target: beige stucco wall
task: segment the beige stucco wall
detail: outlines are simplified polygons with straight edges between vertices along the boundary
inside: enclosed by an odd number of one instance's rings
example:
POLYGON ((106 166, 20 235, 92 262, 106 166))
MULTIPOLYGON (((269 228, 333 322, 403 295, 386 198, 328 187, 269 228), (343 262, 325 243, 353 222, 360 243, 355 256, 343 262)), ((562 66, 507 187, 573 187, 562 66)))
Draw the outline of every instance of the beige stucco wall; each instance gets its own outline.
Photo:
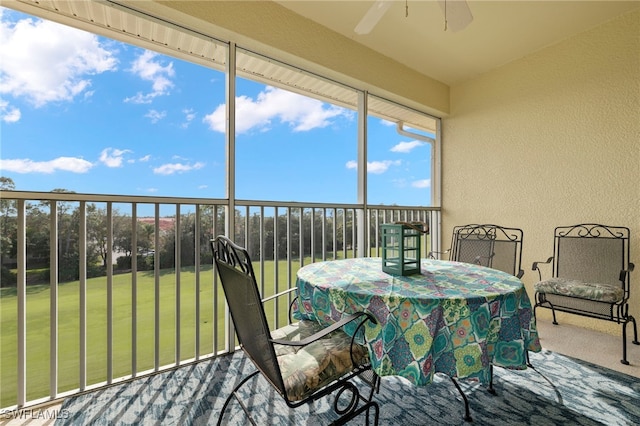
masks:
MULTIPOLYGON (((640 319, 640 11, 635 11, 587 32, 545 49, 451 89, 451 116, 443 120, 443 233, 455 225, 467 223, 493 223, 522 228, 524 232, 523 258, 524 280, 530 295, 538 275, 531 270, 532 261, 545 260, 553 251, 553 231, 555 226, 591 222, 630 227, 631 231, 631 258, 638 267, 631 275, 632 292, 631 313, 640 319)), ((621 326, 572 315, 559 316, 560 321, 619 334, 621 326)), ((539 310, 540 317, 550 315, 550 310, 539 310)))

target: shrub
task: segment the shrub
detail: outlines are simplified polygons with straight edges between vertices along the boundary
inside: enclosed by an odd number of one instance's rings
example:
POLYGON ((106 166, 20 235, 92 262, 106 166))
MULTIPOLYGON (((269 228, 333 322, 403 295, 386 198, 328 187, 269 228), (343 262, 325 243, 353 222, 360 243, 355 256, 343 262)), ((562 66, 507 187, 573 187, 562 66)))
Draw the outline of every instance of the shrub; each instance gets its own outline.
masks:
POLYGON ((6 267, 3 266, 1 269, 0 278, 0 287, 17 287, 17 274, 13 272, 6 267))

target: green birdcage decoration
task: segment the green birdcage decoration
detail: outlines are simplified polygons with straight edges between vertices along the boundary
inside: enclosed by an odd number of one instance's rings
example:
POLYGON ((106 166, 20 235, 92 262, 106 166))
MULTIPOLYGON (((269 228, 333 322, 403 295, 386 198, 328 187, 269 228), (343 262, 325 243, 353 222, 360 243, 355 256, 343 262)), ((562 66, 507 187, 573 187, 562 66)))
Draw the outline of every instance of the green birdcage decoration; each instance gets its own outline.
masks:
POLYGON ((412 223, 400 222, 398 223, 381 225, 382 251, 382 270, 389 274, 407 276, 405 275, 419 274, 421 270, 420 262, 421 248, 421 234, 428 232, 428 227, 422 223, 412 223))

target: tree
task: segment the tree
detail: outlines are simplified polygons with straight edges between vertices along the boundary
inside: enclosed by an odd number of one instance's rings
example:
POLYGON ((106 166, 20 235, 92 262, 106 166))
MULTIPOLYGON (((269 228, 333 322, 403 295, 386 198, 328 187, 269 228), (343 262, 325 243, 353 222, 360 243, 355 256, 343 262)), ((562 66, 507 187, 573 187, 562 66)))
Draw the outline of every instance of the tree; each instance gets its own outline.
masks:
MULTIPOLYGON (((16 226, 16 222, 15 218, 17 211, 16 201, 0 198, 0 265, 4 265, 4 257, 10 257, 12 249, 15 251, 16 226)), ((12 179, 4 177, 0 177, 0 190, 5 191, 11 191, 15 190, 15 185, 12 179)))
MULTIPOLYGON (((16 214, 17 210, 15 200, 9 200, 0 198, 0 284, 2 286, 11 286, 16 284, 16 279, 15 274, 11 273, 8 267, 5 266, 5 261, 15 256, 17 248, 17 229, 16 214)), ((11 191, 15 190, 15 185, 12 179, 5 177, 0 177, 0 190, 5 191, 11 191)))

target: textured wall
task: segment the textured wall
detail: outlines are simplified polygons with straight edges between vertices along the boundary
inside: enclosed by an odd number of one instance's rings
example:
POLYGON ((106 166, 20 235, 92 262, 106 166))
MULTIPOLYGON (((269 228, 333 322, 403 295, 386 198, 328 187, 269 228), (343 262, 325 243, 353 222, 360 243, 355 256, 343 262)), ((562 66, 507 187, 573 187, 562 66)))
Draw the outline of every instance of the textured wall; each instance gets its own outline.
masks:
MULTIPOLYGON (((493 223, 522 228, 524 232, 523 264, 525 283, 531 296, 537 276, 531 269, 532 261, 545 260, 553 251, 552 235, 555 226, 591 222, 631 227, 631 258, 638 267, 631 275, 632 292, 631 313, 640 319, 640 12, 636 11, 495 70, 465 84, 451 88, 451 116, 443 121, 443 229, 446 236, 454 225, 468 223, 493 223)), ((621 326, 566 314, 558 320, 618 334, 621 326)), ((551 315, 549 310, 540 310, 539 315, 551 315)))

